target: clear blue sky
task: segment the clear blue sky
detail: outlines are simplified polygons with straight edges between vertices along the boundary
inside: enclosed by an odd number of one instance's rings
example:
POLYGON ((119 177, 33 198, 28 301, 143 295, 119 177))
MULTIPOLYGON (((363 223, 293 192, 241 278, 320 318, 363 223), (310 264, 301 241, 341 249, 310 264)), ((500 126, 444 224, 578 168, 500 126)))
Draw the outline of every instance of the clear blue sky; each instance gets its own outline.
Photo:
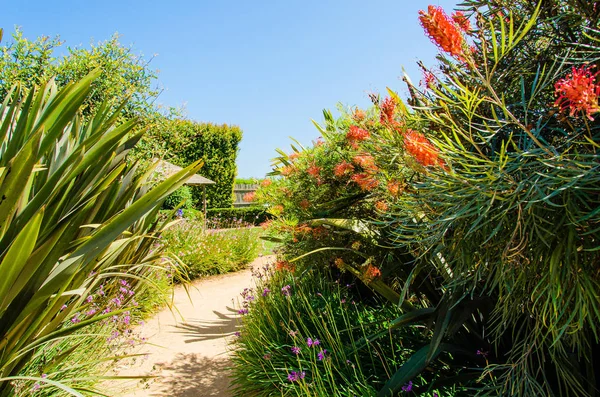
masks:
POLYGON ((419 59, 432 66, 436 50, 423 33, 417 19, 419 9, 425 9, 428 4, 442 5, 449 13, 457 2, 449 0, 345 0, 262 1, 234 0, 230 1, 182 0, 128 0, 74 1, 21 0, 4 3, 0 17, 0 27, 5 28, 5 39, 19 25, 25 36, 32 39, 41 35, 60 35, 67 46, 88 46, 91 41, 104 41, 117 31, 121 36, 121 42, 147 57, 157 54, 150 66, 159 71, 159 85, 165 89, 158 102, 168 106, 185 106, 187 116, 195 120, 239 125, 245 131, 238 159, 238 176, 243 177, 263 177, 270 169, 270 159, 276 155, 275 148, 289 149, 289 135, 308 145, 318 134, 310 119, 322 121, 322 108, 335 109, 336 103, 364 107, 369 106, 368 91, 384 93, 387 86, 404 95, 406 91, 400 79, 403 65, 415 83, 422 78, 415 62, 419 59))

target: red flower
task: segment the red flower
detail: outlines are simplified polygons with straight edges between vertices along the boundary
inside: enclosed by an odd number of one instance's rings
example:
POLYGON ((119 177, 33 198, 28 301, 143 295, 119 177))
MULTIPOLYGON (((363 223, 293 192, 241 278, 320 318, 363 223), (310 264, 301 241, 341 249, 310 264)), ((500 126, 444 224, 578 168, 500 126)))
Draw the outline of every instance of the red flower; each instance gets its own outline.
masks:
POLYGON ((584 112, 589 120, 594 120, 591 115, 600 111, 598 104, 598 96, 600 93, 600 85, 595 83, 595 79, 598 72, 593 74, 585 64, 579 68, 572 67, 572 72, 562 79, 555 83, 555 93, 558 97, 554 105, 560 107, 561 111, 569 110, 569 115, 573 117, 576 112, 584 112))
POLYGON ((425 87, 430 89, 434 87, 435 85, 435 77, 433 73, 427 70, 423 70, 423 79, 421 82, 425 87))
POLYGON ((361 154, 354 156, 353 161, 356 164, 360 166, 366 171, 372 174, 378 171, 378 167, 375 164, 375 162, 374 157, 367 153, 365 154, 361 154))
POLYGON ((424 135, 418 132, 412 130, 408 130, 404 137, 404 145, 407 152, 414 157, 417 162, 424 166, 438 165, 442 165, 442 163, 438 156, 438 151, 424 135))
POLYGON ((351 125, 346 135, 346 139, 349 141, 363 141, 369 138, 370 137, 370 133, 366 130, 354 125, 351 125))
POLYGON ((334 175, 337 177, 341 177, 350 174, 354 171, 354 166, 346 161, 342 161, 341 163, 337 164, 334 168, 334 175))
POLYGON ((465 16, 463 12, 459 11, 456 11, 456 12, 452 14, 452 19, 459 27, 463 32, 467 33, 471 31, 471 25, 469 19, 465 16))
POLYGON ((464 38, 460 30, 461 28, 445 13, 441 7, 437 6, 429 5, 427 14, 423 10, 419 11, 419 19, 431 41, 444 51, 461 60, 464 58, 464 51, 463 46, 464 42, 464 38))
POLYGON ((250 193, 246 193, 243 197, 243 201, 247 202, 251 202, 255 200, 255 192, 248 192, 250 193))
POLYGON ((377 187, 379 182, 368 174, 366 173, 361 173, 357 174, 354 174, 351 178, 352 181, 358 184, 361 190, 365 191, 369 191, 377 187))
POLYGON ((310 203, 307 199, 303 199, 299 204, 300 207, 305 210, 309 208, 310 207, 310 203))
POLYGON ((388 191, 393 197, 397 197, 399 193, 400 193, 402 189, 401 184, 399 181, 394 180, 390 180, 389 182, 388 180, 387 187, 388 191))
POLYGON ((391 97, 387 97, 380 105, 380 122, 383 124, 395 124, 394 116, 396 109, 396 103, 391 97))
POLYGON ((288 165, 281 168, 280 168, 279 172, 280 170, 281 175, 286 176, 290 176, 295 170, 295 169, 292 165, 288 165))
POLYGON ((375 208, 381 212, 385 212, 388 210, 388 206, 386 202, 384 201, 379 201, 375 203, 375 208))
POLYGON ((365 119, 366 115, 366 113, 362 110, 357 108, 357 109, 354 110, 352 117, 355 121, 359 122, 365 119))
POLYGON ((321 170, 321 168, 313 164, 307 169, 307 173, 311 176, 315 178, 318 178, 320 174, 321 170))
POLYGON ((370 282, 377 277, 381 276, 381 272, 380 269, 372 265, 369 265, 365 271, 364 274, 365 281, 370 282))

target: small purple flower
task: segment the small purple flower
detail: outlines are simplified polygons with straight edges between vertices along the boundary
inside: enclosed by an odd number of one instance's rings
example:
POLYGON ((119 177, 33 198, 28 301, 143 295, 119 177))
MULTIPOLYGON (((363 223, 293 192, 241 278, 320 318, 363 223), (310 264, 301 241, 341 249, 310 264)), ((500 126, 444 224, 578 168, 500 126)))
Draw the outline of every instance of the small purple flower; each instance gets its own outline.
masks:
POLYGON ((305 378, 305 373, 304 371, 300 372, 293 371, 289 374, 288 375, 288 380, 291 382, 295 382, 305 378))
POLYGON ((289 285, 284 286, 281 290, 283 295, 288 296, 290 296, 290 292, 291 286, 289 285))
POLYGON ((487 358, 488 353, 487 351, 479 350, 478 351, 477 349, 476 354, 481 356, 485 358, 486 356, 487 358))
POLYGON ((318 356, 318 360, 321 361, 326 357, 327 351, 328 350, 324 349, 320 351, 317 356, 318 356))
POLYGON ((248 314, 248 310, 247 308, 243 308, 238 310, 238 314, 243 315, 248 314))
POLYGON ((262 296, 265 297, 272 291, 268 288, 264 288, 263 293, 262 291, 262 296))
POLYGON ((86 299, 87 304, 88 303, 91 303, 92 302, 94 298, 93 295, 89 295, 86 299))
POLYGON ((237 337, 240 337, 241 336, 241 332, 239 331, 237 331, 233 334, 237 337))
POLYGON ((402 386, 402 391, 407 392, 408 392, 412 391, 413 385, 412 381, 409 381, 407 385, 402 386))
POLYGON ((320 341, 317 339, 313 339, 309 337, 308 339, 307 337, 307 346, 310 347, 316 346, 320 345, 320 341))
POLYGON ((300 347, 294 346, 295 347, 291 347, 291 350, 293 354, 298 355, 300 353, 301 349, 300 347))
POLYGON ((71 322, 74 324, 76 324, 82 321, 81 320, 79 317, 80 314, 78 313, 76 313, 74 317, 71 320, 71 322))
POLYGON ((268 360, 272 359, 271 358, 271 354, 265 354, 264 356, 263 354, 263 359, 268 360))
POLYGON ((181 208, 177 210, 176 215, 177 217, 182 218, 183 216, 183 211, 181 208))

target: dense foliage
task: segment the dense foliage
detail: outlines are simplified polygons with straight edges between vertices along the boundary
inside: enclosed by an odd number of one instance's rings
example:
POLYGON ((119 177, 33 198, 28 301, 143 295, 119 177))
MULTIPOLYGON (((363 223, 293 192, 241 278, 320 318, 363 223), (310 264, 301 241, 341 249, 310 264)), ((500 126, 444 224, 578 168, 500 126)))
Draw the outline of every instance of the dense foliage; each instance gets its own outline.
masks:
POLYGON ((101 70, 98 78, 94 80, 92 93, 87 97, 81 110, 86 114, 93 114, 99 104, 106 103, 114 108, 124 103, 123 116, 143 115, 148 117, 156 112, 152 104, 159 91, 153 85, 157 74, 148 67, 149 61, 134 53, 132 48, 121 45, 116 34, 109 40, 96 44, 92 43, 89 49, 81 47, 68 47, 65 55, 59 57, 55 54, 63 44, 58 37, 52 38, 44 36, 32 41, 24 37, 22 31, 16 30, 12 37, 0 49, 0 98, 5 98, 14 84, 19 83, 24 89, 45 83, 48 79, 53 78, 59 88, 80 80, 93 70, 101 70))
POLYGON ((218 224, 217 227, 241 221, 247 224, 257 226, 262 224, 270 219, 271 215, 262 207, 250 206, 252 207, 228 208, 214 208, 207 211, 207 217, 211 218, 218 224))
MULTIPOLYGON (((205 163, 200 174, 216 183, 206 186, 207 206, 210 208, 231 207, 233 200, 233 188, 236 172, 236 161, 239 143, 242 138, 242 131, 238 126, 220 125, 208 123, 201 123, 175 118, 162 118, 158 123, 154 125, 135 148, 134 158, 149 160, 156 157, 161 158, 179 166, 186 166, 200 159, 205 163)), ((202 209, 202 187, 192 186, 193 205, 198 209, 202 209)))
POLYGON ((166 198, 163 204, 163 209, 173 209, 177 207, 184 209, 188 209, 192 208, 192 194, 191 190, 189 186, 186 185, 181 187, 174 192, 166 198))
POLYGON ((162 267, 160 252, 152 251, 153 237, 164 225, 156 223, 156 214, 162 200, 199 169, 198 162, 148 191, 147 174, 136 175, 135 165, 127 166, 124 161, 127 152, 141 136, 136 120, 119 123, 120 111, 111 111, 109 104, 100 104, 88 122, 80 118, 80 111, 100 72, 94 71, 79 82, 69 84, 59 91, 54 82, 24 91, 17 86, 5 99, 0 109, 0 135, 2 142, 0 153, 0 272, 3 276, 0 282, 0 374, 0 396, 12 395, 19 382, 38 381, 38 385, 58 387, 73 392, 82 386, 74 379, 69 386, 57 384, 53 373, 69 355, 70 350, 54 356, 52 360, 40 359, 57 344, 71 337, 77 338, 81 329, 109 318, 120 318, 134 302, 135 286, 152 276, 152 269, 162 267), (22 372, 35 360, 42 362, 36 377, 24 376, 22 372))
POLYGON ((440 387, 468 387, 473 395, 560 396, 597 396, 600 310, 598 264, 598 167, 600 92, 597 74, 600 34, 597 30, 600 12, 594 2, 556 0, 539 2, 467 0, 461 10, 450 15, 432 5, 418 17, 426 33, 441 50, 437 68, 425 69, 420 87, 406 79, 411 97, 406 104, 392 90, 386 99, 373 95, 373 110, 352 109, 336 120, 326 111, 322 137, 312 148, 295 148, 291 156, 282 152, 274 173, 285 177, 258 191, 256 196, 278 217, 271 229, 284 237, 287 259, 313 252, 294 261, 300 266, 334 265, 356 275, 371 288, 402 307, 402 315, 390 323, 390 328, 418 326, 429 330, 428 340, 395 371, 377 395, 397 395, 409 387, 416 394, 440 387), (418 380, 433 364, 443 362, 451 368, 441 381, 426 384, 418 380))

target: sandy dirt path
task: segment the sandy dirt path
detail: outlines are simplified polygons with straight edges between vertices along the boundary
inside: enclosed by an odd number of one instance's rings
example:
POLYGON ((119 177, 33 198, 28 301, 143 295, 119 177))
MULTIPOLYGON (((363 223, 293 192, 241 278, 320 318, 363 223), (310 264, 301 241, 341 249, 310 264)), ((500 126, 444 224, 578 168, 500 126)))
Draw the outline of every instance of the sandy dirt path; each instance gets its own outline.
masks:
POLYGON ((212 277, 195 282, 189 291, 190 297, 181 286, 175 289, 174 303, 178 312, 174 313, 167 308, 146 322, 141 331, 148 341, 133 353, 148 354, 142 358, 130 359, 117 367, 116 374, 123 376, 128 375, 152 375, 158 378, 144 382, 132 381, 114 383, 111 387, 110 395, 129 397, 200 397, 209 396, 230 397, 228 376, 230 365, 227 346, 236 331, 238 313, 234 306, 242 290, 247 287, 251 287, 251 268, 258 268, 274 261, 275 256, 264 256, 254 261, 249 269, 235 273, 212 277))

